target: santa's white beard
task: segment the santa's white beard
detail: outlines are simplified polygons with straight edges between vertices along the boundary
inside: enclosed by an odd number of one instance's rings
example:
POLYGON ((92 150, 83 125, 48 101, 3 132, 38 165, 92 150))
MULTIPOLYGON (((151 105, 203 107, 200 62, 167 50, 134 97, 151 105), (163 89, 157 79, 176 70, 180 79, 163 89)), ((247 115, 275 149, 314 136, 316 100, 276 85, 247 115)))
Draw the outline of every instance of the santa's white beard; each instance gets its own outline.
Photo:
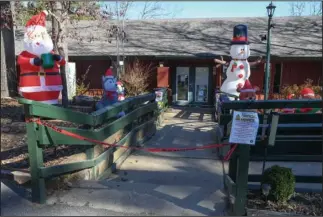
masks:
POLYGON ((51 39, 49 40, 45 40, 41 41, 37 40, 38 41, 32 41, 30 42, 24 41, 24 46, 25 50, 37 56, 41 56, 41 54, 50 53, 53 49, 53 43, 51 39))

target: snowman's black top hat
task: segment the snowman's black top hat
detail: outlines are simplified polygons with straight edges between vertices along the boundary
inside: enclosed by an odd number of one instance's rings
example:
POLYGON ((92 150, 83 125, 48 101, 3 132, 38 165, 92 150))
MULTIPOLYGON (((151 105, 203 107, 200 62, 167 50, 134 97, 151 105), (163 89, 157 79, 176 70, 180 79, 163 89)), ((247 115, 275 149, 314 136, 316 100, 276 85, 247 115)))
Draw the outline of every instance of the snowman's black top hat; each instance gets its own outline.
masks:
POLYGON ((248 29, 247 25, 241 24, 234 26, 233 33, 233 37, 231 41, 231 45, 238 44, 249 44, 248 37, 248 29))

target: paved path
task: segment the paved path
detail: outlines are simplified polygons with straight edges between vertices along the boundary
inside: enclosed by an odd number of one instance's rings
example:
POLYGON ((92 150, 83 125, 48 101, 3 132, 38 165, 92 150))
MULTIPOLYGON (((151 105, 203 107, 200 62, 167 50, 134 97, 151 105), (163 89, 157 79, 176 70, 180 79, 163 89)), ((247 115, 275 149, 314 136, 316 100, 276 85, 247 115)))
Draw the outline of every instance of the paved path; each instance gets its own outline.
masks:
MULTIPOLYGON (((139 213, 147 213, 155 215, 180 215, 184 216, 209 215, 224 215, 225 208, 222 177, 222 163, 216 160, 216 154, 210 150, 196 151, 165 153, 156 153, 136 152, 129 157, 123 164, 119 171, 108 179, 100 182, 84 181, 77 183, 68 193, 60 195, 59 202, 69 205, 74 205, 77 203, 80 207, 86 204, 92 207, 109 209, 116 212, 139 213), (90 195, 88 189, 92 189, 90 195)), ((145 144, 146 147, 192 147, 209 144, 214 142, 213 134, 217 123, 211 122, 211 114, 186 112, 179 110, 174 110, 165 114, 165 120, 163 125, 152 139, 145 144)), ((58 202, 57 198, 53 198, 48 202, 52 204, 58 202)))
MULTIPOLYGON (((14 191, 7 185, 1 182, 1 216, 134 216, 136 213, 115 212, 107 209, 102 209, 92 208, 88 206, 72 206, 64 204, 46 205, 40 205, 31 203, 29 200, 23 197, 16 193, 17 189, 15 187, 14 191)), ((142 216, 148 214, 142 213, 142 216)))
MULTIPOLYGON (((98 181, 81 181, 73 184, 71 190, 60 192, 49 198, 47 205, 35 205, 20 197, 1 183, 1 215, 97 215, 121 216, 130 215, 169 215, 192 216, 203 216, 207 215, 218 216, 225 214, 225 196, 223 192, 223 166, 211 149, 210 150, 196 151, 165 153, 157 153, 135 152, 124 162, 117 174, 113 174, 109 179, 98 181)), ((175 110, 165 114, 165 122, 152 139, 145 144, 146 147, 189 147, 210 144, 214 143, 214 130, 217 124, 211 121, 211 115, 203 112, 193 112, 175 110)), ((322 174, 322 165, 317 163, 290 163, 276 162, 276 164, 293 168, 296 175, 317 174, 322 174)), ((260 173, 262 164, 258 162, 251 162, 248 174, 260 173)), ((274 163, 268 163, 267 167, 272 165, 274 163)), ((318 184, 315 188, 322 188, 318 184)), ((224 165, 227 171, 227 164, 224 165)), ((308 187, 309 184, 302 185, 308 187)))

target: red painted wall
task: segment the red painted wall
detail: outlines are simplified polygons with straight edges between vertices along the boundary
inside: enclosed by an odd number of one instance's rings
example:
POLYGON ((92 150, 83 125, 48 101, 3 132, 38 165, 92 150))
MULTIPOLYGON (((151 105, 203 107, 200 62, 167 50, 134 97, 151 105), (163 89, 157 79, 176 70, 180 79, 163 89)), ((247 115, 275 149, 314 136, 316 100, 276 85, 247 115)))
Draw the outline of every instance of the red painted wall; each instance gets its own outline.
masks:
POLYGON ((322 63, 319 61, 287 61, 283 63, 282 84, 290 84, 288 85, 297 84, 302 84, 306 79, 310 79, 313 80, 313 85, 318 85, 321 80, 323 79, 322 76, 322 63))
MULTIPOLYGON (((273 86, 275 71, 275 63, 283 63, 281 85, 286 84, 301 84, 308 78, 313 80, 316 85, 322 77, 322 65, 320 61, 307 61, 303 60, 293 61, 272 61, 271 74, 271 87, 273 86)), ((83 60, 71 59, 72 62, 76 62, 77 73, 78 79, 84 73, 89 65, 92 65, 90 72, 86 80, 90 83, 90 88, 97 89, 101 89, 101 76, 110 65, 111 64, 109 60, 83 60)), ((169 67, 169 73, 171 73, 174 67, 179 66, 206 66, 211 65, 215 67, 215 64, 212 59, 191 59, 171 60, 163 59, 165 67, 169 67)), ((250 80, 252 84, 257 86, 263 91, 264 68, 264 64, 260 64, 256 67, 251 69, 251 75, 250 80)), ((146 59, 140 61, 148 64, 152 64, 154 68, 151 74, 150 85, 150 89, 156 88, 158 75, 157 71, 159 60, 146 59)), ((222 66, 217 69, 213 68, 213 77, 214 87, 218 87, 220 86, 222 66)), ((171 74, 168 75, 171 77, 171 74)))
POLYGON ((91 66, 88 73, 84 83, 86 84, 90 83, 89 88, 92 89, 101 89, 101 77, 110 66, 111 64, 112 63, 108 60, 84 60, 72 59, 72 58, 68 61, 77 63, 76 64, 76 69, 77 79, 81 79, 82 75, 86 72, 89 66, 91 66))

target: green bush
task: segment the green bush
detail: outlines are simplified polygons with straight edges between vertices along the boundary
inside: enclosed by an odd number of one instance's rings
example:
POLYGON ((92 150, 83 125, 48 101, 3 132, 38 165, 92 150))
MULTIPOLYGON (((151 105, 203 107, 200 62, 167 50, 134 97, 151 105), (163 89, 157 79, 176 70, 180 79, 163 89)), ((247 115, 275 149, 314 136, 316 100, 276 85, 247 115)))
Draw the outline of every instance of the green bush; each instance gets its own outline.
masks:
POLYGON ((271 199, 278 202, 285 202, 290 199, 294 192, 295 186, 295 177, 292 172, 292 169, 278 166, 279 165, 275 165, 270 168, 266 169, 262 178, 262 180, 261 185, 266 184, 270 186, 269 197, 271 199))

